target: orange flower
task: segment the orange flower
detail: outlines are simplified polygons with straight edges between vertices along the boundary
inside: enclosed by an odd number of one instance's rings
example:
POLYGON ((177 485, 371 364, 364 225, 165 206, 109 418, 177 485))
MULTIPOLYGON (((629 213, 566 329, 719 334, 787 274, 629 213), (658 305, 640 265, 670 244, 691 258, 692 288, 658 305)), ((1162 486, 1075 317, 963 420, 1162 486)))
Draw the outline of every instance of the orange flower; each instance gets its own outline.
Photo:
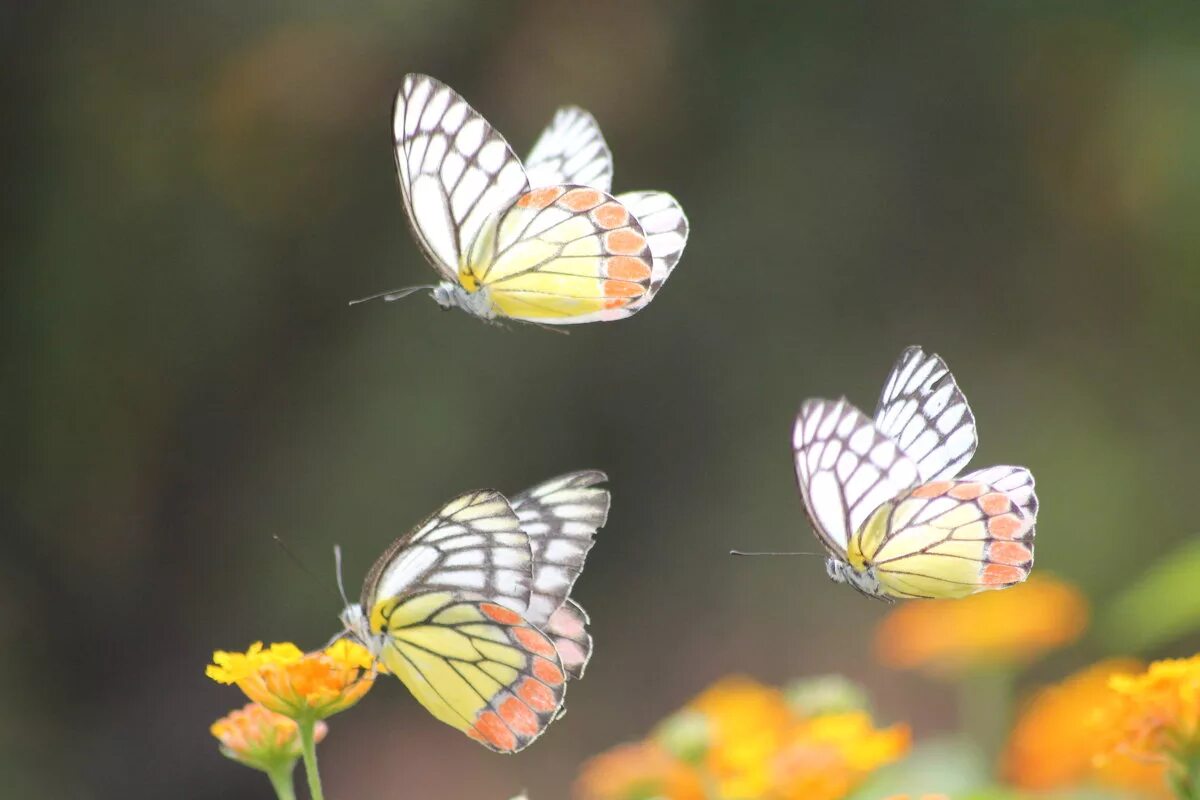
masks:
POLYGON ((591 759, 585 764, 575 786, 574 795, 581 800, 640 800, 658 797, 674 800, 703 800, 707 797, 701 777, 697 771, 673 756, 655 742, 648 741, 623 745, 591 759))
POLYGON ((340 639, 325 650, 304 654, 292 643, 274 644, 265 651, 261 643, 254 643, 244 654, 215 651, 212 663, 206 669, 207 676, 220 683, 236 683, 248 697, 269 709, 299 721, 322 719, 351 707, 372 687, 374 679, 373 659, 365 648, 347 639, 340 639))
POLYGON ((1088 667, 1059 684, 1041 689, 1025 703, 1002 757, 1002 773, 1011 784, 1025 790, 1056 790, 1088 783, 1141 791, 1152 796, 1167 796, 1162 765, 1139 763, 1127 758, 1113 759, 1103 765, 1096 764, 1094 756, 1103 746, 1107 736, 1102 720, 1116 711, 1119 699, 1108 687, 1113 675, 1133 673, 1141 668, 1139 661, 1113 658, 1088 667))
POLYGON ((1075 641, 1087 626, 1088 610, 1084 596, 1071 585, 1048 577, 1033 577, 1023 584, 1001 591, 980 593, 960 600, 911 602, 898 606, 882 622, 876 632, 876 648, 882 663, 899 668, 921 668, 933 674, 953 673, 979 665, 1020 664, 1031 661, 1046 651, 1075 641))
POLYGON ((898 759, 909 750, 911 738, 907 726, 899 725, 880 730, 875 728, 869 715, 862 711, 850 711, 803 720, 794 725, 782 750, 772 761, 774 787, 768 796, 780 800, 837 800, 845 796, 875 770, 898 759))
MULTIPOLYGON (((210 730, 220 743, 221 752, 228 757, 250 767, 269 772, 280 770, 290 771, 293 763, 301 756, 301 742, 297 723, 284 715, 275 713, 256 703, 249 703, 244 708, 236 710, 213 723, 210 730)), ((322 741, 327 731, 326 723, 317 723, 314 734, 315 741, 322 741)))
POLYGON ((1200 654, 1187 659, 1154 661, 1144 673, 1130 675, 1114 675, 1108 683, 1116 698, 1114 706, 1103 720, 1110 733, 1105 763, 1110 763, 1114 756, 1126 756, 1136 760, 1169 764, 1180 764, 1195 757, 1200 748, 1200 654))

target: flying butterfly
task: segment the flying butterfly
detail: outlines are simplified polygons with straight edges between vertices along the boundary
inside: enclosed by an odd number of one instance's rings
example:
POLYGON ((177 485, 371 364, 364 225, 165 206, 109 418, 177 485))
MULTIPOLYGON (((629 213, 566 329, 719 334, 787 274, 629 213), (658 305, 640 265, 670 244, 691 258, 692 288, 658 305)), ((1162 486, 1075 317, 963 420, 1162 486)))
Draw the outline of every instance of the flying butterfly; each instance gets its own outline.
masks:
POLYGON ((912 598, 956 598, 987 590, 1004 589, 1025 580, 1033 564, 1035 525, 1038 506, 1032 473, 1020 466, 994 466, 959 475, 973 456, 977 443, 974 415, 942 358, 911 346, 901 354, 885 385, 872 420, 843 398, 836 401, 810 399, 803 403, 794 424, 793 445, 797 480, 810 523, 829 554, 826 565, 829 576, 868 595, 888 600, 912 598))
POLYGON ((623 319, 647 306, 679 261, 687 239, 688 223, 679 204, 667 193, 648 190, 611 195, 612 155, 593 117, 581 108, 560 108, 523 165, 504 138, 454 90, 429 75, 407 74, 396 100, 393 123, 396 163, 406 213, 419 248, 442 279, 437 285, 409 287, 362 298, 396 300, 427 288, 441 308, 458 308, 486 321, 515 320, 545 325, 563 325, 623 319))
POLYGON ((608 478, 600 471, 580 471, 546 481, 509 500, 495 490, 477 490, 460 495, 395 542, 377 560, 366 576, 359 603, 347 603, 340 616, 345 633, 363 644, 436 717, 496 752, 513 753, 525 748, 562 714, 567 681, 582 677, 592 650, 587 614, 569 595, 598 529, 606 523, 610 493, 598 485, 608 478))

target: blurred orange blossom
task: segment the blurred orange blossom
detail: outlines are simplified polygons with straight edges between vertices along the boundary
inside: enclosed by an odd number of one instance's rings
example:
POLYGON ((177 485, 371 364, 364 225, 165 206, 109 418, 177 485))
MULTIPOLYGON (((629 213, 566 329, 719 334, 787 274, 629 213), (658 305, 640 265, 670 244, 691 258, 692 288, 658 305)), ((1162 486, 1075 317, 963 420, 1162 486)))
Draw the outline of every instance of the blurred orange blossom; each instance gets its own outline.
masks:
POLYGON ((1139 791, 1148 796, 1168 797, 1163 764, 1149 764, 1126 758, 1114 758, 1101 765, 1096 763, 1095 755, 1108 738, 1103 719, 1114 713, 1120 701, 1108 685, 1113 676, 1138 672, 1142 667, 1140 662, 1130 659, 1110 659, 1090 666, 1056 685, 1041 688, 1025 702, 1002 757, 1002 774, 1009 783, 1020 789, 1038 791, 1065 789, 1090 783, 1139 791))
POLYGON ((1084 595, 1071 585, 1055 578, 1035 576, 1024 583, 1006 590, 980 593, 963 599, 907 602, 898 606, 885 617, 876 631, 876 649, 882 663, 896 668, 919 669, 932 674, 954 674, 974 667, 1025 664, 1047 651, 1075 641, 1085 629, 1088 621, 1088 608, 1084 595))

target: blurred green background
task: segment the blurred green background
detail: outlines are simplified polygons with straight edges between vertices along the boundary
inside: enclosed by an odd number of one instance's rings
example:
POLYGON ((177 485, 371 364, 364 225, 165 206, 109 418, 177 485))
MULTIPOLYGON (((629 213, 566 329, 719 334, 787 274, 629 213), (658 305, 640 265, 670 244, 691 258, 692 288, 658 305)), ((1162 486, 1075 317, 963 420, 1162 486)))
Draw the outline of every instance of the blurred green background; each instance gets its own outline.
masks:
MULTIPOLYGON (((0 11, 0 88, 4 101, 3 348, 0 612, 0 783, 16 797, 267 797, 263 778, 221 759, 206 727, 242 698, 202 676, 212 650, 267 639, 317 646, 338 629, 332 546, 342 544, 352 586, 392 539, 461 490, 489 486, 511 493, 563 471, 596 466, 610 473, 614 508, 575 594, 592 615, 597 655, 568 698, 570 713, 524 755, 497 757, 431 717, 395 682, 382 682, 357 709, 334 719, 321 755, 328 793, 340 797, 560 797, 585 757, 643 732, 717 676, 744 671, 769 681, 833 670, 867 684, 884 720, 910 720, 923 737, 954 727, 954 704, 940 685, 883 671, 871 656, 871 631, 885 607, 828 582, 818 559, 731 560, 727 549, 814 549, 794 486, 788 435, 802 398, 845 394, 869 411, 896 354, 914 342, 945 356, 973 405, 982 439, 976 463, 1021 462, 1036 473, 1041 501, 1037 567, 1081 584, 1102 614, 1107 600, 1168 551, 1194 538, 1200 319, 1200 7, 1193 3, 871 3, 817 8, 804 4, 405 1, 166 4, 8 3, 0 11), (576 103, 595 113, 615 155, 615 189, 668 189, 690 215, 692 236, 676 275, 643 315, 558 336, 527 326, 496 329, 422 299, 347 308, 348 299, 431 278, 404 222, 389 139, 392 98, 407 71, 427 72, 454 86, 524 154, 558 105, 576 103)), ((1047 677, 1122 645, 1098 636, 1047 665, 1047 677)), ((1186 636, 1138 654, 1193 653, 1200 641, 1186 636)))

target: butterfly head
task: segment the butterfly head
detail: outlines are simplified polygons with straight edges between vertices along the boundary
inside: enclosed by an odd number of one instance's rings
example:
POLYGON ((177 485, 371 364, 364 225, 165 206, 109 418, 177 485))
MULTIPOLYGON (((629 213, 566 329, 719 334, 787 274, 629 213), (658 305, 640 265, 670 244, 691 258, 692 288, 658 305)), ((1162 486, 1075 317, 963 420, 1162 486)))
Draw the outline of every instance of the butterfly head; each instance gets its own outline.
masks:
POLYGON ((348 635, 368 649, 374 655, 378 656, 382 643, 382 636, 373 635, 370 629, 368 618, 360 604, 356 603, 348 603, 339 616, 344 628, 345 635, 348 635))
POLYGON ((444 310, 458 308, 472 315, 487 320, 496 318, 496 312, 486 290, 482 289, 472 291, 457 283, 444 281, 432 288, 431 295, 435 302, 444 310))
POLYGON ((826 570, 830 579, 837 583, 847 583, 862 594, 878 598, 884 597, 881 591, 880 583, 873 567, 867 566, 862 570, 855 569, 852 565, 838 558, 831 556, 826 560, 826 570))

